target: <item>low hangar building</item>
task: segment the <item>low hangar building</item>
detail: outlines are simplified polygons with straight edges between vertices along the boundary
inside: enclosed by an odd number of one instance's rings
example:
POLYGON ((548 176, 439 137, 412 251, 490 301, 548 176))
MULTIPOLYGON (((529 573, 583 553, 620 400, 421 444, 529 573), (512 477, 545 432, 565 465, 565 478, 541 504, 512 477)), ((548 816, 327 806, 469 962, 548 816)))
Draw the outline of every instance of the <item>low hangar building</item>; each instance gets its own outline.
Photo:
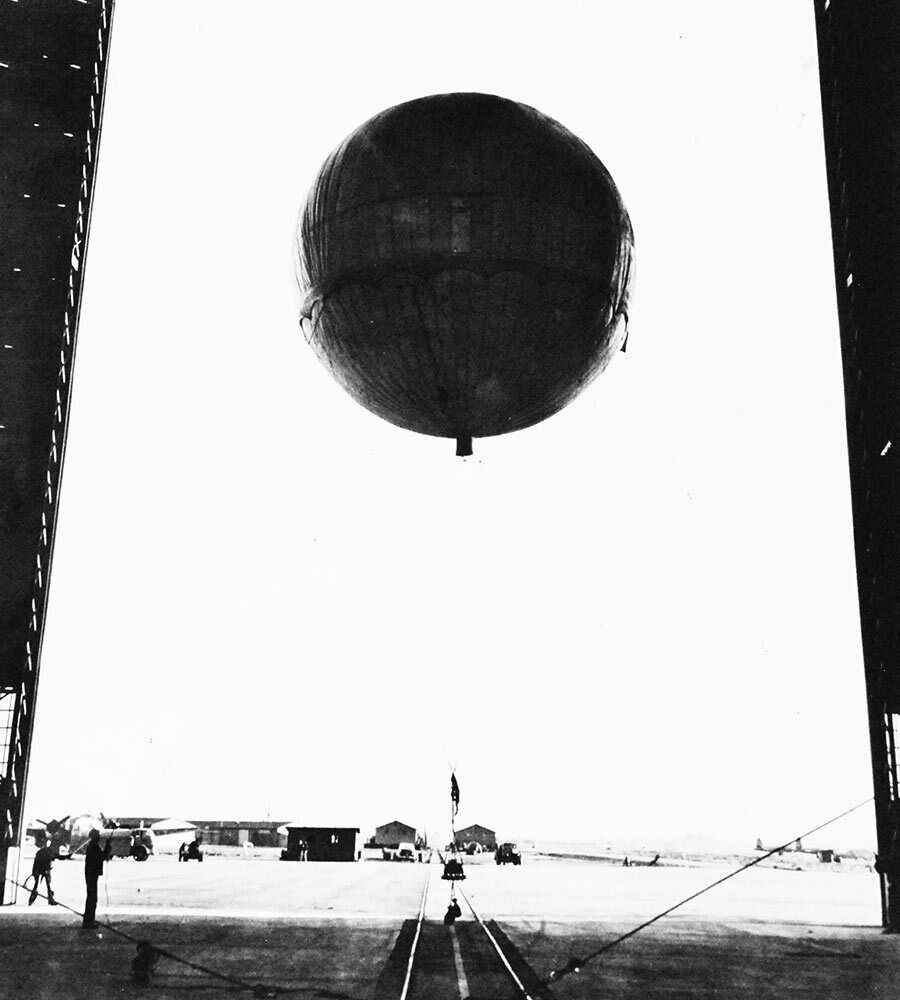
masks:
POLYGON ((456 831, 455 841, 458 848, 463 849, 468 845, 476 843, 485 851, 495 851, 497 847, 496 832, 479 824, 474 824, 456 831))
POLYGON ((388 849, 397 849, 400 843, 416 843, 416 828, 397 820, 395 820, 376 828, 375 834, 371 841, 372 846, 388 849))

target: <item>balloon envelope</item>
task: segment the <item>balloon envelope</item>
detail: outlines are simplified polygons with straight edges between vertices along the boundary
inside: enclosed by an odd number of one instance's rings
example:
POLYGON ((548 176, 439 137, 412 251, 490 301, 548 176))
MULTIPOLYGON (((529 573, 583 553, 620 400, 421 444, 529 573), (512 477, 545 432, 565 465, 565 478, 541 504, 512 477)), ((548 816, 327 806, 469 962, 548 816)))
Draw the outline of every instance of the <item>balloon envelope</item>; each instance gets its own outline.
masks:
POLYGON ((587 145, 555 121, 526 105, 483 94, 447 94, 422 98, 386 110, 358 127, 326 160, 310 192, 298 230, 298 278, 304 299, 301 319, 308 341, 342 386, 361 404, 385 419, 410 430, 462 440, 505 433, 535 424, 561 409, 604 369, 624 340, 632 272, 633 234, 627 211, 609 173, 587 145))

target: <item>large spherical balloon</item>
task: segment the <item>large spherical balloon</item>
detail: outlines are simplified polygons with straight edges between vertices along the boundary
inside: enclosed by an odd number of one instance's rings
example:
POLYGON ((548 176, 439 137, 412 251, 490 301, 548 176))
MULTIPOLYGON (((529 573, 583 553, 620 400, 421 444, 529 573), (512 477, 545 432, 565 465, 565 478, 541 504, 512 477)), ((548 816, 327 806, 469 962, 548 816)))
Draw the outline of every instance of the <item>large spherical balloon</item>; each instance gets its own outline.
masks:
POLYGON ((624 340, 632 268, 633 232, 624 204, 607 170, 589 148, 563 126, 530 107, 495 96, 465 93, 430 96, 388 109, 358 127, 326 160, 308 197, 298 231, 298 274, 304 301, 301 320, 309 342, 340 383, 362 405, 392 423, 425 434, 457 438, 460 453, 468 453, 472 437, 490 436, 528 427, 559 411, 604 369, 624 340))

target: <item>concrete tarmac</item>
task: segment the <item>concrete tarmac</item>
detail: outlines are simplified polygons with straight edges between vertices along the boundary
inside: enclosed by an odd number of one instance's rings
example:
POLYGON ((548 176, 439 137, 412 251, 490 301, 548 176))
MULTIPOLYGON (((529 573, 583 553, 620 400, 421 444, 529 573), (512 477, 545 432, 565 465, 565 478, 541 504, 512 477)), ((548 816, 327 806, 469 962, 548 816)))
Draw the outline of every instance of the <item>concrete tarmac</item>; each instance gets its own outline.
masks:
MULTIPOLYGON (((21 891, 17 905, 0 908, 0 998, 117 998, 151 994, 155 1000, 251 995, 250 987, 289 990, 283 995, 341 1000, 388 1000, 399 997, 425 880, 431 876, 412 1000, 461 996, 511 998, 483 936, 464 900, 455 945, 441 921, 449 899, 449 885, 440 880, 440 866, 369 861, 355 864, 285 863, 270 860, 208 857, 201 865, 158 856, 142 864, 115 858, 100 883, 97 930, 82 930, 78 916, 40 900, 29 908, 21 891), (218 980, 164 957, 157 963, 149 987, 132 983, 130 965, 136 946, 116 929, 231 978, 218 980)), ((872 873, 822 867, 821 871, 750 870, 718 887, 550 987, 546 995, 565 998, 815 997, 840 999, 896 997, 900 938, 881 934, 877 879, 872 873)), ((725 868, 622 868, 591 861, 551 860, 526 857, 522 867, 466 864, 465 893, 537 982, 575 957, 582 957, 729 871, 725 868)), ((84 900, 83 862, 76 860, 54 865, 54 888, 61 902, 80 911, 84 900)))

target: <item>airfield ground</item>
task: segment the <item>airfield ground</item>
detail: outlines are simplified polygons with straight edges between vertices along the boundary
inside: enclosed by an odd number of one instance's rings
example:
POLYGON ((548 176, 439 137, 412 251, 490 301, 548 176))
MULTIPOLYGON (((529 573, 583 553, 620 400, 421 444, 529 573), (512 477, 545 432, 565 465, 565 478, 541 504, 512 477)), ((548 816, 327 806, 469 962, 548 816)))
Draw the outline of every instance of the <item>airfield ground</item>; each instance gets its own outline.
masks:
MULTIPOLYGON (((472 998, 511 998, 515 993, 486 969, 482 933, 465 904, 457 932, 463 971, 456 967, 442 920, 449 893, 439 866, 368 861, 354 864, 282 863, 272 859, 208 857, 201 865, 158 856, 145 863, 114 859, 100 883, 98 919, 114 928, 249 985, 285 988, 283 995, 334 1000, 391 1000, 400 996, 408 952, 425 882, 429 883, 419 961, 408 1000, 450 1000, 461 996, 460 981, 472 998)), ((818 1000, 897 997, 900 937, 881 934, 877 879, 871 872, 822 866, 822 870, 794 871, 754 868, 712 890, 549 989, 558 1000, 814 997, 818 1000)), ((469 864, 463 889, 481 915, 540 980, 575 956, 585 955, 731 870, 724 866, 624 868, 592 861, 526 857, 522 867, 469 864)), ((236 983, 215 979, 163 957, 147 987, 132 983, 130 965, 136 945, 105 926, 88 932, 73 913, 40 900, 30 908, 22 891, 16 905, 0 908, 0 996, 44 1000, 70 997, 97 1000, 145 995, 158 1000, 253 995, 236 983)), ((61 902, 80 911, 84 896, 83 863, 75 860, 54 865, 54 887, 61 902)))

